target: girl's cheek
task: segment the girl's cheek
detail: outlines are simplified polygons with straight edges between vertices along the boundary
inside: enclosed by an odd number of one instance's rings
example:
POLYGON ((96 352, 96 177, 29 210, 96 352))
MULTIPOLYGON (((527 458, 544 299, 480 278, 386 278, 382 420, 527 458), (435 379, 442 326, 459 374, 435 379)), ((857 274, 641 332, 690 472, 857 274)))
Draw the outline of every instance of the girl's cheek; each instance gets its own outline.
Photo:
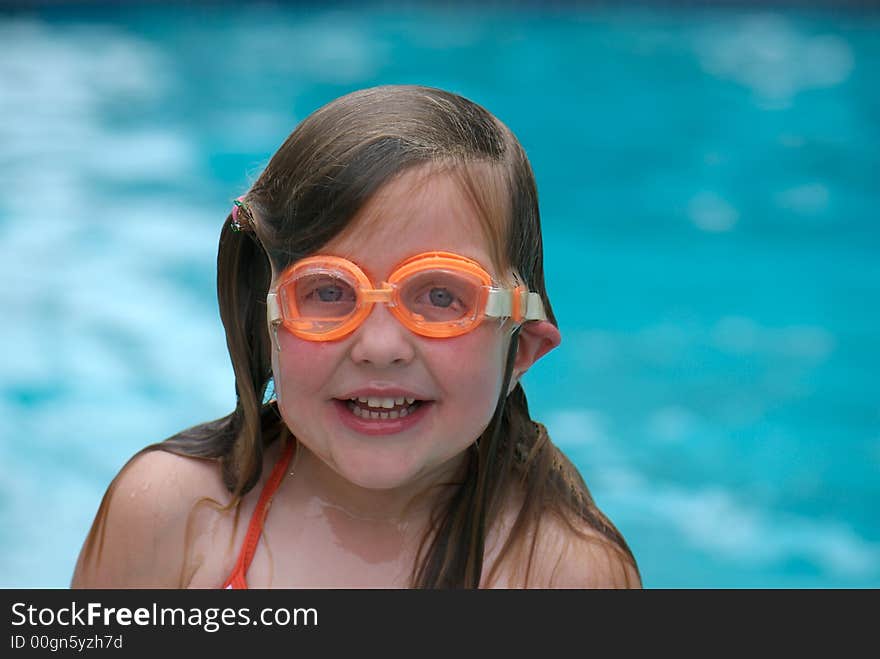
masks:
POLYGON ((455 359, 457 364, 464 367, 471 366, 475 369, 485 369, 497 366, 502 369, 507 343, 503 334, 491 325, 485 324, 475 330, 463 335, 446 341, 444 345, 447 349, 449 359, 455 359), (461 360, 466 360, 466 364, 460 364, 461 360))
POLYGON ((431 344, 433 348, 432 354, 434 367, 445 373, 448 386, 453 386, 461 393, 468 392, 472 395, 478 396, 488 394, 491 399, 496 398, 500 389, 507 343, 501 334, 491 327, 480 327, 472 332, 452 339, 436 340, 431 344))
POLYGON ((276 390, 293 391, 312 390, 320 387, 329 375, 328 371, 337 358, 336 353, 328 343, 307 341, 295 337, 287 332, 279 331, 278 340, 280 351, 273 354, 273 369, 276 376, 276 390))

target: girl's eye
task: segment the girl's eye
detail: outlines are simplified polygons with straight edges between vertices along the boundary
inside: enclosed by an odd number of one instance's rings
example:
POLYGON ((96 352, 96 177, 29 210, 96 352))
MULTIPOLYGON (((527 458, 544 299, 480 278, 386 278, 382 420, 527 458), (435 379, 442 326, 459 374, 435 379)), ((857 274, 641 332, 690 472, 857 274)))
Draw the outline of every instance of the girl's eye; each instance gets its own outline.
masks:
POLYGON ((306 317, 312 316, 343 315, 349 312, 356 304, 356 291, 349 283, 340 278, 321 273, 304 275, 296 281, 296 306, 299 314, 306 317))
POLYGON ((337 285, 325 285, 315 289, 314 293, 321 302, 336 302, 341 300, 344 294, 344 291, 342 287, 337 285))
POLYGON ((454 297, 448 289, 435 287, 430 290, 429 297, 431 304, 437 307, 446 308, 450 306, 454 301, 454 297))

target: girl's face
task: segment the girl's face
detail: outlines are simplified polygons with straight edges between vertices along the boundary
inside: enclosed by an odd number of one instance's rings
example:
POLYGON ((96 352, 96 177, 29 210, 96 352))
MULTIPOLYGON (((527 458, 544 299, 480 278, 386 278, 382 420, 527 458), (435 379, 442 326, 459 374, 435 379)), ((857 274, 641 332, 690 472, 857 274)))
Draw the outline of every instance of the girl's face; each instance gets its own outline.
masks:
MULTIPOLYGON (((376 304, 360 327, 341 339, 323 342, 307 341, 278 327, 279 352, 272 354, 276 393, 283 418, 300 443, 346 481, 364 488, 382 490, 435 482, 448 477, 470 445, 478 438, 490 421, 499 396, 511 326, 489 319, 467 334, 452 338, 427 338, 410 332, 381 304, 376 304), (388 419, 373 419, 366 408, 378 405, 395 402, 388 419), (351 399, 364 399, 357 414, 352 409, 351 399), (396 411, 405 406, 408 413, 401 417, 396 411), (421 401, 413 408, 406 399, 421 401)), ((436 250, 453 252, 479 261, 496 282, 502 281, 492 261, 477 212, 451 175, 418 168, 405 173, 385 185, 360 212, 348 229, 322 248, 319 254, 343 257, 357 264, 376 286, 386 280, 396 265, 415 254, 436 250)))

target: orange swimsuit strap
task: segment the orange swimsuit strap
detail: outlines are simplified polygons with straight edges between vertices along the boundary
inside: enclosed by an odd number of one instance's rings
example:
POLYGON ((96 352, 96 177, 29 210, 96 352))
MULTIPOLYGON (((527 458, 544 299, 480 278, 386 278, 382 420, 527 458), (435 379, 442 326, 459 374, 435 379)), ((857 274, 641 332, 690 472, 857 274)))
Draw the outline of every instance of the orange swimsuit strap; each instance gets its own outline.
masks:
POLYGON ((262 531, 264 522, 273 496, 280 485, 294 454, 295 442, 290 440, 279 459, 275 465, 262 491, 258 502, 253 512, 241 551, 232 572, 223 585, 223 589, 248 589, 246 574, 253 559, 262 531))

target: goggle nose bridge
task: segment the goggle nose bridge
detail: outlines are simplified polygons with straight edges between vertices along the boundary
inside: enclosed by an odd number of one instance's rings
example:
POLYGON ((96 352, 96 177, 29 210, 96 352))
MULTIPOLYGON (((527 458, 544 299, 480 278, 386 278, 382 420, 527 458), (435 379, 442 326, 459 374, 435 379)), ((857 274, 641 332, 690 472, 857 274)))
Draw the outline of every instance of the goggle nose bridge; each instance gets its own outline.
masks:
POLYGON ((394 287, 386 282, 383 282, 381 288, 373 289, 363 288, 358 291, 364 303, 384 303, 390 306, 394 306, 393 297, 394 291, 394 287))

